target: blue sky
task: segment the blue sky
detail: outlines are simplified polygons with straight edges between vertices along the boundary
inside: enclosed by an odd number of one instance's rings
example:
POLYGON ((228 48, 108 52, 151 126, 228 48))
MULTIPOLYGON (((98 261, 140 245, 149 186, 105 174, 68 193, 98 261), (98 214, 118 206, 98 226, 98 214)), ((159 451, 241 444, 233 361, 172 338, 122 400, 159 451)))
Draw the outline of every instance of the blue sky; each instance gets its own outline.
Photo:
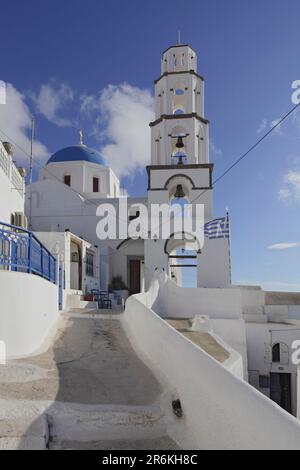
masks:
MULTIPOLYGON (((0 110, 0 126, 16 139, 22 147, 28 148, 29 118, 32 112, 37 120, 37 155, 43 163, 48 154, 78 141, 78 127, 84 128, 86 144, 104 149, 111 158, 112 164, 122 164, 122 182, 132 194, 145 194, 146 174, 140 170, 149 157, 147 120, 151 115, 153 80, 159 76, 161 51, 176 41, 178 28, 183 42, 192 45, 198 52, 198 71, 206 78, 206 117, 211 121, 210 132, 212 142, 211 161, 215 162, 214 178, 220 174, 270 127, 272 123, 292 107, 290 86, 294 80, 300 80, 299 29, 300 2, 272 0, 183 1, 91 0, 38 1, 34 0, 5 2, 0 0, 1 21, 0 38, 0 78, 13 86, 10 91, 14 105, 13 112, 9 119, 0 110), (144 126, 134 135, 135 124, 144 126)), ((299 268, 300 240, 300 113, 297 113, 216 186, 214 194, 215 214, 219 217, 229 206, 232 225, 232 255, 233 277, 234 282, 260 283, 268 289, 300 290, 299 268), (285 243, 274 250, 267 247, 285 243)))

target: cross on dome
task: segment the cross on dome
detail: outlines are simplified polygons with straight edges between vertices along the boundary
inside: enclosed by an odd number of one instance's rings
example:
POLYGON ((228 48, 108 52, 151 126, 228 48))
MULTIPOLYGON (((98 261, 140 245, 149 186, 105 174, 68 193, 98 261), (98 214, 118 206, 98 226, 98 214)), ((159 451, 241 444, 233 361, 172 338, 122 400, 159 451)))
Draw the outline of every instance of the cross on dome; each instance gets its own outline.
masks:
POLYGON ((83 131, 81 128, 79 131, 79 145, 84 145, 83 140, 83 131))

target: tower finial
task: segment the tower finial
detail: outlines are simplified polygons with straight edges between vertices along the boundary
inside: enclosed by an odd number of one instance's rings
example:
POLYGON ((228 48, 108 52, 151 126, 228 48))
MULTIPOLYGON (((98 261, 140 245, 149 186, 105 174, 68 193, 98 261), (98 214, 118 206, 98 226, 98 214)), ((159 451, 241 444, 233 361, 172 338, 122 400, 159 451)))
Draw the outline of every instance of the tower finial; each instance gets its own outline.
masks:
POLYGON ((181 33, 179 29, 178 31, 178 45, 182 44, 181 43, 181 33))
POLYGON ((79 145, 84 145, 83 142, 83 132, 81 128, 79 131, 79 145))

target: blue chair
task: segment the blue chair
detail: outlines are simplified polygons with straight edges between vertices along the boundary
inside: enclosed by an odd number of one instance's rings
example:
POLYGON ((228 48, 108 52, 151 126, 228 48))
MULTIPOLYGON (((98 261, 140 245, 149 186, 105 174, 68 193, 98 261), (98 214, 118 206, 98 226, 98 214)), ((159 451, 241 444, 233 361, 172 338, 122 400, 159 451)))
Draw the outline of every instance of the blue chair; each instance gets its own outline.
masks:
POLYGON ((100 291, 97 289, 92 289, 91 292, 93 294, 94 300, 98 302, 98 308, 101 309, 112 309, 112 303, 110 298, 109 297, 109 292, 107 291, 100 291))

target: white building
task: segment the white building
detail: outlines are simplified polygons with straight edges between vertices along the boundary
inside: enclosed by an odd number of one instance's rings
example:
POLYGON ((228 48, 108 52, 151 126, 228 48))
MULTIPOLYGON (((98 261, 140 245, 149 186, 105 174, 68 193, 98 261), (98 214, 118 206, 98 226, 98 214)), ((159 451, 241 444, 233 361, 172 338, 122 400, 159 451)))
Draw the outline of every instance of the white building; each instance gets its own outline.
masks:
MULTIPOLYGON (((118 212, 118 205, 121 197, 119 180, 98 152, 85 146, 81 140, 80 144, 60 150, 50 158, 45 169, 40 170, 39 179, 32 186, 32 226, 35 231, 64 231, 68 229, 95 244, 101 246, 101 286, 106 289, 112 277, 121 275, 132 294, 139 292, 148 287, 156 268, 162 268, 180 282, 181 275, 177 257, 179 248, 193 250, 198 272, 197 286, 202 287, 230 287, 229 247, 227 239, 206 240, 202 250, 196 242, 186 241, 191 238, 189 233, 184 234, 183 240, 177 241, 174 233, 167 241, 161 238, 142 240, 122 239, 117 235, 115 240, 99 241, 96 234, 96 227, 99 220, 96 216, 97 206, 107 202, 108 197, 118 212)), ((137 198, 128 198, 129 213, 126 217, 132 218, 139 212, 139 204, 145 204, 150 209, 153 204, 167 204, 171 207, 174 197, 180 194, 182 200, 204 205, 205 221, 213 220, 212 203, 212 180, 213 164, 209 163, 209 137, 208 132, 209 122, 204 116, 204 80, 197 72, 197 54, 190 46, 174 46, 165 51, 162 58, 161 75, 155 82, 155 121, 151 123, 151 164, 147 167, 148 177, 147 197, 137 198)))
POLYGON ((79 308, 91 305, 89 301, 83 299, 94 289, 99 290, 100 264, 99 251, 98 247, 68 231, 64 232, 34 232, 38 238, 57 259, 63 269, 63 290, 62 309, 69 308, 79 308))
POLYGON ((25 170, 22 168, 17 168, 13 160, 13 147, 7 142, 0 142, 0 222, 3 222, 22 226, 26 229, 26 220, 24 216, 25 184, 24 180, 25 174, 25 170))
MULTIPOLYGON (((298 334, 298 326, 289 320, 287 316, 278 316, 277 304, 267 305, 264 292, 260 288, 231 286, 229 244, 226 238, 206 239, 203 248, 185 232, 183 239, 177 240, 174 233, 166 240, 159 237, 147 239, 120 238, 118 233, 114 239, 100 241, 95 233, 99 218, 96 213, 98 207, 109 202, 119 211, 119 203, 124 200, 118 179, 98 152, 83 145, 82 138, 79 144, 58 151, 49 160, 45 168, 40 171, 39 178, 32 186, 32 229, 37 232, 54 232, 59 239, 59 233, 70 232, 100 248, 100 266, 95 278, 95 284, 100 280, 101 289, 107 289, 114 276, 121 276, 131 294, 147 291, 156 272, 162 270, 180 286, 181 272, 177 265, 183 259, 189 259, 183 254, 179 255, 179 250, 190 250, 197 265, 197 289, 183 289, 178 291, 176 285, 170 281, 161 287, 153 308, 159 315, 174 318, 192 318, 197 315, 205 316, 203 321, 209 331, 220 338, 239 355, 238 364, 242 360, 243 377, 247 380, 248 372, 251 384, 296 415, 299 384, 298 369, 291 362, 290 356, 288 364, 281 363, 288 352, 281 344, 286 344, 290 355, 292 343, 298 334), (280 348, 279 362, 274 363, 273 359, 280 348), (277 374, 291 374, 284 377, 277 374)), ((133 219, 139 215, 141 203, 150 209, 152 205, 166 203, 170 207, 176 199, 204 205, 205 222, 213 220, 212 189, 213 164, 209 161, 209 122, 204 115, 204 78, 197 73, 197 54, 189 45, 177 45, 167 49, 162 56, 160 77, 155 82, 155 120, 151 124, 151 161, 147 169, 148 179, 147 196, 128 198, 129 210, 125 212, 126 219, 133 219)), ((27 211, 29 203, 27 196, 27 211)))

